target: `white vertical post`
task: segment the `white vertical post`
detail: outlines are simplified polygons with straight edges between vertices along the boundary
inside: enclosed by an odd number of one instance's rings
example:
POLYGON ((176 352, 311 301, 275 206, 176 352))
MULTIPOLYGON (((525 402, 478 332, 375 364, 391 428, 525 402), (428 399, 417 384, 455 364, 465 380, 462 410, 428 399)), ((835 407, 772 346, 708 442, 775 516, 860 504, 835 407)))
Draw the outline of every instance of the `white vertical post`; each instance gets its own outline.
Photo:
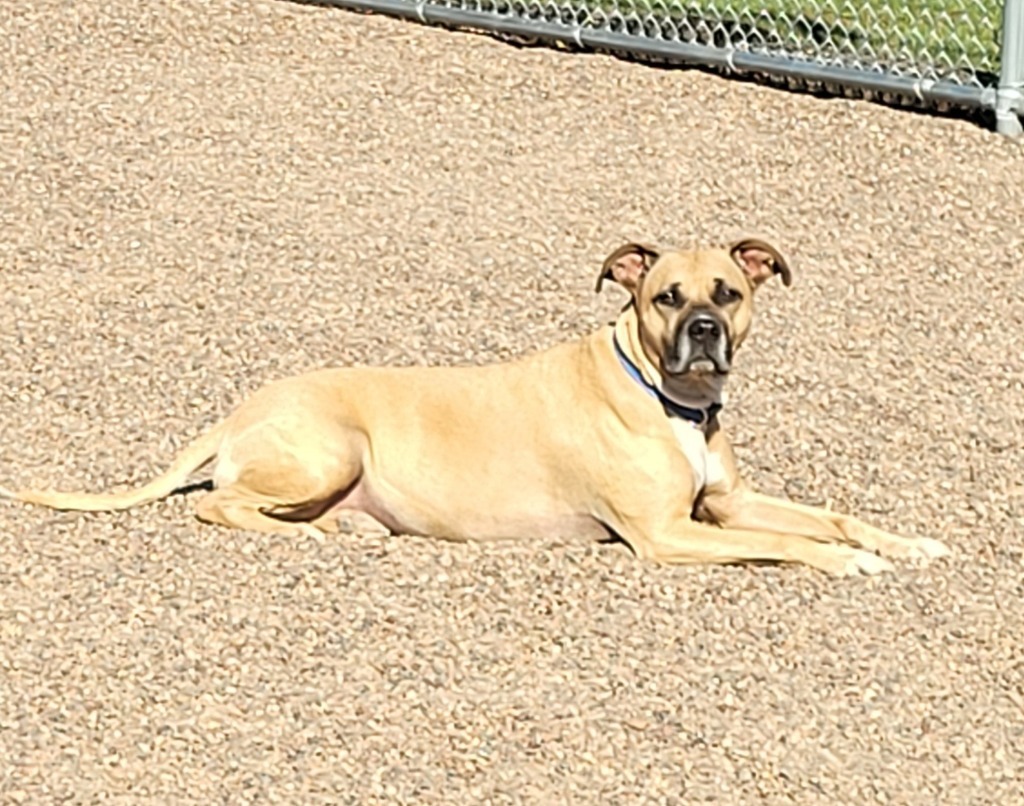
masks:
POLYGON ((1000 63, 1000 79, 997 92, 996 111, 996 126, 999 133, 1013 137, 1020 137, 1024 132, 1020 117, 1024 114, 1024 0, 1005 0, 1003 12, 1002 37, 1000 63))

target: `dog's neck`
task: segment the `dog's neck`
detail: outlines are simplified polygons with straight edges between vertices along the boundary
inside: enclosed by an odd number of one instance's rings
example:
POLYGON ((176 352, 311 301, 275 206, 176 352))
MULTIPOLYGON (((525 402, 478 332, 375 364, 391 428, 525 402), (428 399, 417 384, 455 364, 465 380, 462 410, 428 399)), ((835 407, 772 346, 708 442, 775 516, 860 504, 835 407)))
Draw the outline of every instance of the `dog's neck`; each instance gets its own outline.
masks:
POLYGON ((639 371, 645 382, 668 400, 682 407, 703 410, 722 408, 724 400, 724 377, 716 374, 701 374, 682 378, 665 376, 643 348, 639 327, 639 321, 634 306, 629 306, 614 323, 614 333, 615 339, 626 357, 639 371))

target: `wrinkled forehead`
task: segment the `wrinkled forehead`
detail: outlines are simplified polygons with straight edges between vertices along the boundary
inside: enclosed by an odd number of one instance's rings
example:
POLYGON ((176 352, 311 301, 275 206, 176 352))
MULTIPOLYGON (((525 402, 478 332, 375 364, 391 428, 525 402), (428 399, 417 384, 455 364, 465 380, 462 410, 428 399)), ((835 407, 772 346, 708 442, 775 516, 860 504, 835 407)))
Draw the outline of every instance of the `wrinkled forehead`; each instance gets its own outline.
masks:
POLYGON ((677 283, 684 289, 688 289, 694 292, 711 288, 717 278, 734 287, 741 288, 746 285, 746 277, 737 263, 723 250, 709 249, 694 251, 676 251, 663 253, 654 264, 647 279, 648 287, 662 287, 677 283))

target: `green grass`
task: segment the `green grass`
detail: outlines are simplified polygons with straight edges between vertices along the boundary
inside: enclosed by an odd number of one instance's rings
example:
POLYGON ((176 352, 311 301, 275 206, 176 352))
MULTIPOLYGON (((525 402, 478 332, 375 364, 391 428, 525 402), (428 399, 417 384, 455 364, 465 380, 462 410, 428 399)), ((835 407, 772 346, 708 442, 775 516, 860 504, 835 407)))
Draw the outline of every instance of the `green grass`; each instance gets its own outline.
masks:
MULTIPOLYGON (((699 19, 712 26, 719 22, 731 40, 760 37, 774 48, 827 57, 859 58, 865 63, 872 61, 871 54, 876 54, 879 63, 889 67, 931 66, 939 76, 954 75, 969 78, 971 73, 997 73, 1001 21, 1001 0, 771 0, 764 2, 739 0, 633 0, 632 6, 641 17, 650 10, 656 18, 674 20, 686 17, 692 26, 699 19)), ((589 5, 608 9, 607 0, 583 0, 589 5)), ((618 8, 625 12, 631 0, 619 0, 618 8)))

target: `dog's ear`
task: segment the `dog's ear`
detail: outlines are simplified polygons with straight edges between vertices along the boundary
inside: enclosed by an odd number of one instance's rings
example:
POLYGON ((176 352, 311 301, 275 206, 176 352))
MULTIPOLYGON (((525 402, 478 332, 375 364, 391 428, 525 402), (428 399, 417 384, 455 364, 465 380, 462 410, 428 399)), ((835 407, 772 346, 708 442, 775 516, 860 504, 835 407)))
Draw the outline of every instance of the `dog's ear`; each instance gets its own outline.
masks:
POLYGON ((729 245, 728 250, 730 254, 743 270, 754 289, 775 275, 780 275, 785 286, 792 285, 792 271, 782 254, 774 247, 765 241, 755 238, 744 238, 729 245))
POLYGON ((604 280, 609 279, 615 281, 632 294, 636 292, 640 279, 650 268, 659 256, 659 252, 653 247, 636 243, 629 243, 613 251, 604 262, 596 284, 596 291, 600 292, 604 280))

